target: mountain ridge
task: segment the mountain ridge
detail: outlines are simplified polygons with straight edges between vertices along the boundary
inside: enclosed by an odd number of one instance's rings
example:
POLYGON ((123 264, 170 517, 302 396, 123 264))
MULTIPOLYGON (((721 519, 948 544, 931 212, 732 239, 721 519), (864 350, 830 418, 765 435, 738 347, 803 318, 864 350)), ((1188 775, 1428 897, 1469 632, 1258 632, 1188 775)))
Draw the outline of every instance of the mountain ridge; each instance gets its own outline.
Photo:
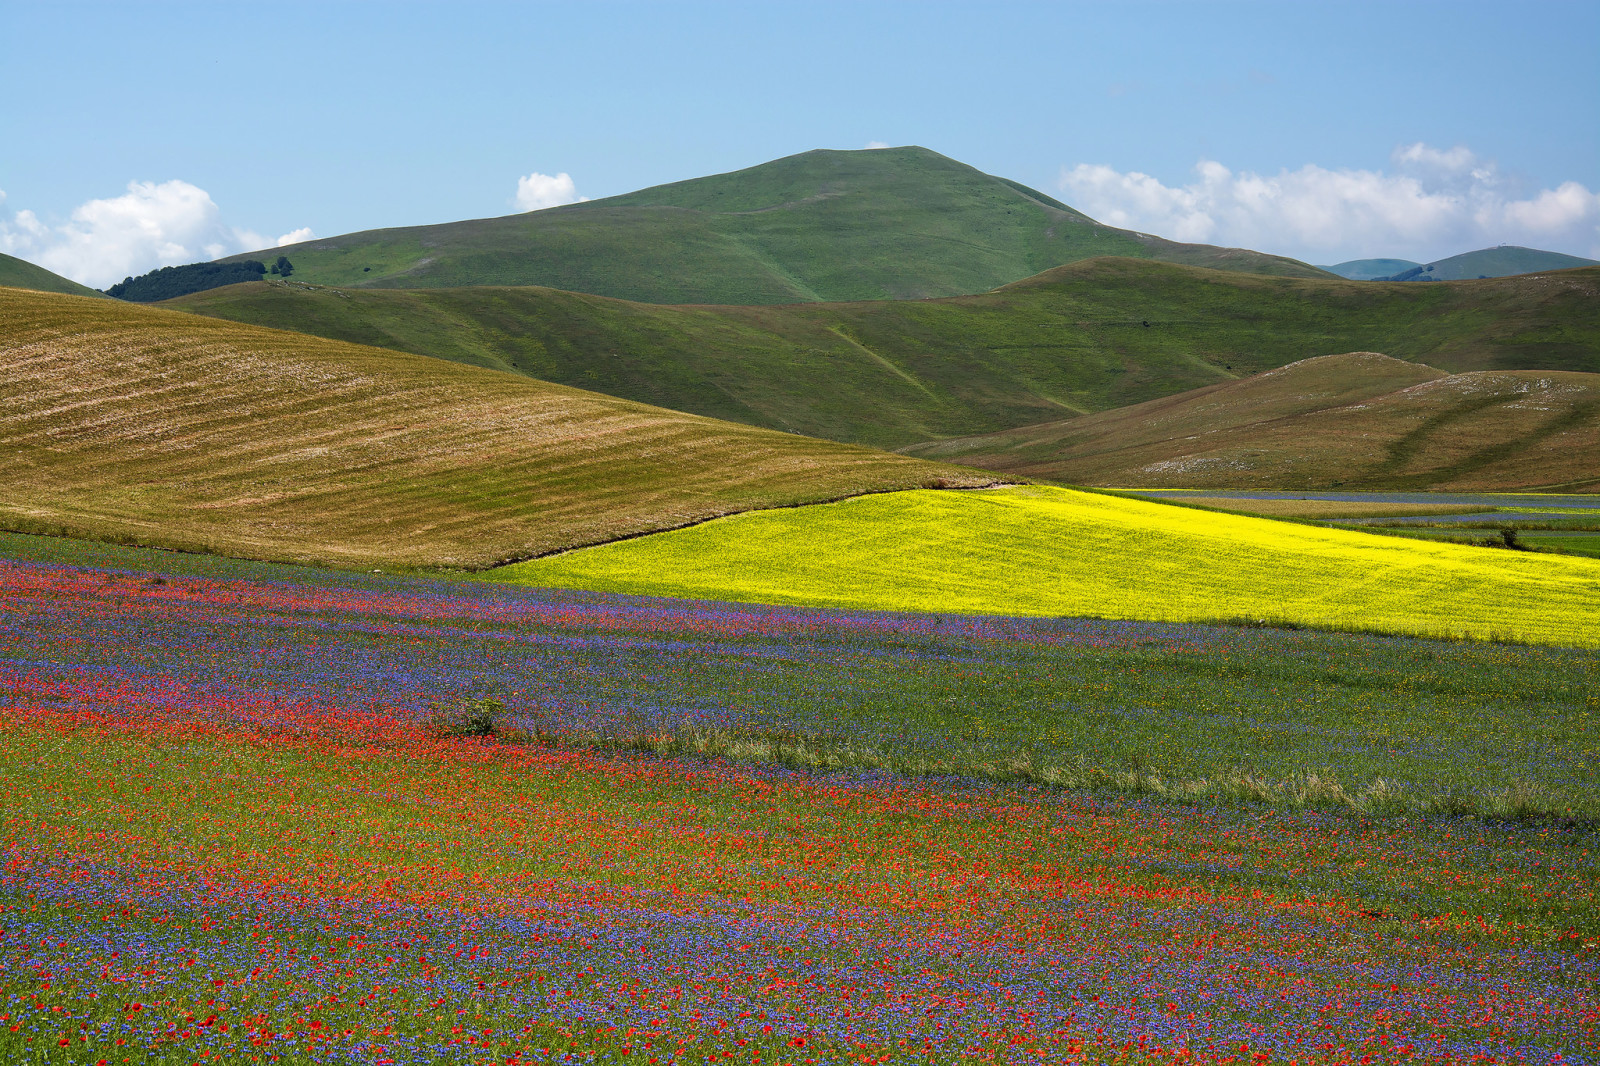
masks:
MULTIPOLYGON (((920 299, 985 292, 1059 264, 1112 254, 1289 276, 1320 277, 1326 272, 1297 261, 1252 251, 1180 243, 1103 225, 1045 194, 916 146, 856 151, 815 150, 738 170, 523 214, 349 233, 270 250, 289 257, 302 281, 352 288, 444 288, 483 285, 534 285, 650 303, 763 305, 872 299, 920 299)), ((261 258, 266 252, 248 252, 222 261, 261 258)))
POLYGON ((1403 281, 1437 281, 1482 279, 1600 265, 1599 261, 1557 252, 1510 245, 1501 245, 1458 254, 1425 264, 1403 259, 1371 259, 1355 260, 1319 268, 1352 280, 1403 281))

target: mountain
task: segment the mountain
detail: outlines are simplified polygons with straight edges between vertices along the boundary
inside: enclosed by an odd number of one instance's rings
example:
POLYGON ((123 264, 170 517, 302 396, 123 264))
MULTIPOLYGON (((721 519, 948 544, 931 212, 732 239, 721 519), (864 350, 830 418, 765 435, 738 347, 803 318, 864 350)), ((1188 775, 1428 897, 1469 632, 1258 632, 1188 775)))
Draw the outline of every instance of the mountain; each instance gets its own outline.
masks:
POLYGON ((1600 265, 1597 261, 1560 253, 1505 245, 1466 253, 1427 264, 1414 264, 1380 280, 1403 281, 1446 281, 1503 277, 1600 265))
POLYGON ((354 233, 231 258, 235 260, 288 257, 299 280, 348 288, 441 288, 483 285, 536 285, 644 302, 766 305, 798 302, 925 298, 983 292, 1061 264, 1101 255, 1122 255, 1286 276, 1323 276, 1304 263, 1245 250, 1177 243, 1102 225, 1048 196, 919 147, 875 150, 807 152, 736 172, 674 183, 619 196, 505 217, 354 233))
POLYGON ((1329 266, 1321 266, 1320 269, 1350 280, 1387 280, 1392 276, 1423 265, 1408 260, 1379 258, 1355 260, 1329 266))
POLYGON ((1422 286, 1268 277, 1109 257, 1063 266, 989 294, 932 301, 888 301, 772 307, 667 307, 536 288, 475 288, 400 291, 307 287, 296 281, 246 284, 183 297, 168 307, 503 369, 670 408, 826 438, 890 447, 1001 430, 1115 408, 1241 377, 1319 354, 1375 349, 1449 370, 1548 369, 1600 372, 1600 268, 1545 276, 1422 286))
POLYGON ((1600 374, 1542 371, 1480 371, 1454 375, 1368 351, 1308 359, 1245 379, 1071 420, 904 449, 909 454, 963 463, 1013 476, 1057 479, 1079 484, 1142 487, 1534 491, 1600 491, 1600 374))
POLYGON ((0 287, 11 287, 50 292, 89 296, 101 296, 96 290, 72 281, 25 260, 0 253, 0 287))
POLYGON ((685 524, 732 512, 926 485, 984 485, 996 479, 973 471, 670 411, 474 367, 114 301, 0 288, 0 528, 276 560, 349 566, 478 567, 685 524))

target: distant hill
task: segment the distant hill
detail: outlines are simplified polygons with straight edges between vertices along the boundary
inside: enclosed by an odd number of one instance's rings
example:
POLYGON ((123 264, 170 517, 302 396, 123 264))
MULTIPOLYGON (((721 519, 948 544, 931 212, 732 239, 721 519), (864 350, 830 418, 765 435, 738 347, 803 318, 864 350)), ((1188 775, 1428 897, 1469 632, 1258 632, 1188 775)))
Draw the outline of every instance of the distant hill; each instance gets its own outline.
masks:
POLYGON ((473 367, 108 300, 0 288, 0 527, 274 560, 352 566, 474 567, 686 524, 717 515, 906 487, 989 484, 988 475, 894 455, 688 415, 473 367))
POLYGON ((40 291, 91 296, 101 296, 96 290, 68 279, 25 260, 0 253, 0 286, 28 289, 40 291))
POLYGON ((932 301, 890 301, 774 307, 664 307, 536 288, 471 288, 410 291, 310 288, 292 281, 234 286, 182 298, 170 307, 504 369, 680 410, 816 436, 888 447, 1012 428, 1123 406, 1242 377, 1318 354, 1373 349, 1451 370, 1548 369, 1600 372, 1600 268, 1557 275, 1423 286, 1265 277, 1122 258, 1072 263, 988 294, 932 301))
POLYGON ((1048 196, 918 147, 876 150, 808 152, 732 173, 674 183, 615 197, 516 215, 438 225, 366 231, 233 257, 237 260, 287 254, 299 280, 348 288, 439 288, 488 285, 535 285, 651 303, 772 305, 792 302, 925 298, 984 292, 1061 264, 1104 255, 1121 255, 1284 276, 1325 276, 1307 264, 1246 250, 1182 244, 1102 225, 1048 196))
POLYGON ((1392 276, 1418 267, 1422 265, 1409 260, 1380 258, 1356 260, 1329 266, 1321 266, 1320 269, 1350 280, 1386 280, 1392 276))
POLYGON ((1500 246, 1461 254, 1426 264, 1414 264, 1381 280, 1402 281, 1447 281, 1503 277, 1600 265, 1597 261, 1559 253, 1513 246, 1500 246))
POLYGON ((1456 375, 1368 351, 1308 359, 1254 377, 1066 421, 904 449, 908 454, 964 463, 1012 476, 1047 478, 1090 485, 1199 488, 1521 490, 1600 491, 1600 374, 1539 371, 1482 371, 1456 375))

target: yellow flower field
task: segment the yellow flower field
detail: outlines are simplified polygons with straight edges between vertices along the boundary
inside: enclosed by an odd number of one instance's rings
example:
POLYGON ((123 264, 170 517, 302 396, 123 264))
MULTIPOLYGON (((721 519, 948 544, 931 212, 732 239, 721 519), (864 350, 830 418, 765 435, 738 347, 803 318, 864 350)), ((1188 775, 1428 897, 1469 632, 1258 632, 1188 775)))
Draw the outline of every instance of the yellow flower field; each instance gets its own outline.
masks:
POLYGON ((858 497, 834 504, 747 513, 672 532, 575 551, 492 571, 491 579, 534 585, 755 602, 944 612, 1090 616, 1158 621, 1248 620, 1432 636, 1497 638, 1580 646, 1600 646, 1600 561, 1418 541, 1209 512, 1074 490, 1035 486, 961 492, 921 490, 858 497))

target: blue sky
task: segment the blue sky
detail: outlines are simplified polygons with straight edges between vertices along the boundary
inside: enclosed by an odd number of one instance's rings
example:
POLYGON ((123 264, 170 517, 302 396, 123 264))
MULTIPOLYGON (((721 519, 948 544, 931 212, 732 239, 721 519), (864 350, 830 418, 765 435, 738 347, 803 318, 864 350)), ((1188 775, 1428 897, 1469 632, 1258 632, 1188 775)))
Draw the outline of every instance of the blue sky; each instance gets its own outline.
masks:
POLYGON ((1523 243, 1600 258, 1600 3, 1510 3, 600 3, 156 2, 103 4, 1 0, 0 248, 99 286, 162 264, 271 245, 283 237, 480 217, 748 166, 812 148, 914 143, 1053 194, 1108 222, 1184 239, 1250 246, 1320 262, 1381 255, 1424 260, 1495 243, 1523 243))

